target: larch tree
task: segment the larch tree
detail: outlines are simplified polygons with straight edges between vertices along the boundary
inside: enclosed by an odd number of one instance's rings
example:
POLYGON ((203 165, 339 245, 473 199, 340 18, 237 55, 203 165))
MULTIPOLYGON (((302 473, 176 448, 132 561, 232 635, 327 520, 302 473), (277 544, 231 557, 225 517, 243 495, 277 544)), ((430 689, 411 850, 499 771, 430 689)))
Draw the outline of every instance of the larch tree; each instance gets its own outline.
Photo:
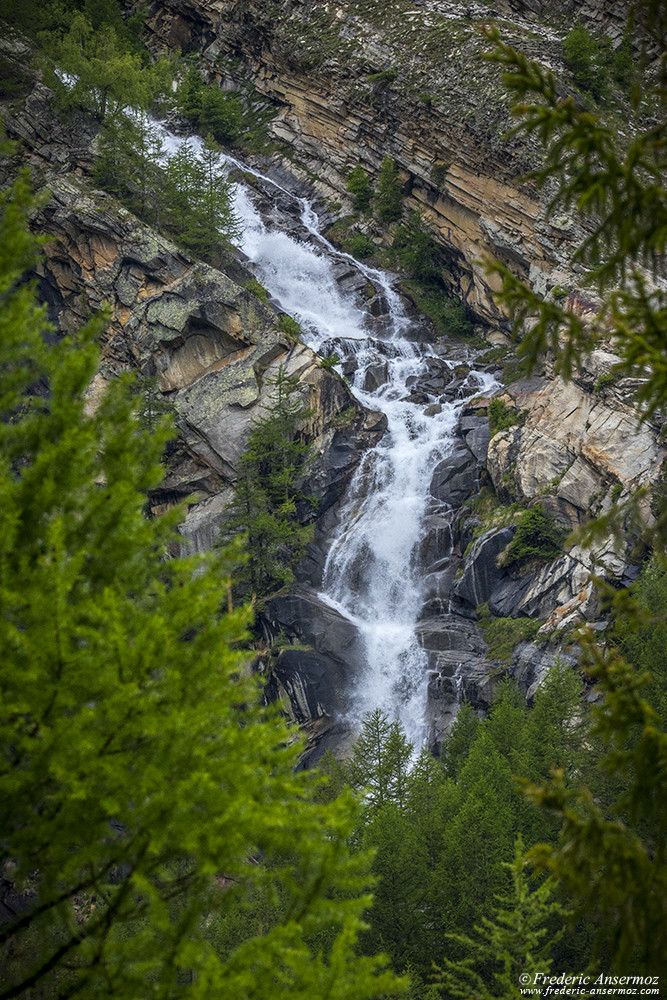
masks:
POLYGON ((247 558, 239 573, 239 582, 246 595, 252 595, 261 600, 285 587, 294 579, 294 568, 312 534, 312 526, 300 524, 297 514, 297 501, 304 498, 297 484, 311 447, 299 434, 299 423, 309 416, 310 412, 302 397, 298 379, 290 375, 281 364, 275 375, 267 377, 266 382, 272 389, 263 413, 255 419, 249 437, 247 450, 241 458, 234 497, 228 508, 229 516, 223 528, 223 538, 229 539, 242 531, 246 539, 247 558))
POLYGON ((278 1000, 361 1000, 395 991, 396 981, 375 959, 355 957, 354 947, 366 905, 367 860, 348 855, 346 841, 355 818, 349 796, 327 805, 314 802, 312 775, 294 772, 300 745, 281 718, 263 708, 243 647, 248 612, 222 613, 221 604, 230 570, 230 553, 169 559, 179 512, 159 520, 144 517, 146 493, 161 481, 159 459, 168 433, 162 425, 148 433, 134 411, 137 399, 123 379, 111 384, 92 414, 85 394, 96 369, 102 320, 94 320, 75 336, 57 339, 24 276, 34 262, 35 242, 25 224, 34 204, 25 178, 0 195, 0 490, 4 528, 0 534, 0 834, 4 922, 0 928, 1 1000, 82 996, 278 1000), (274 923, 259 926, 225 950, 216 950, 210 928, 261 886, 272 859, 271 881, 280 887, 282 906, 274 923), (329 945, 317 950, 309 945, 324 930, 329 945))
POLYGON ((166 61, 157 62, 153 67, 145 67, 138 52, 130 50, 109 24, 103 24, 95 30, 83 15, 77 13, 72 20, 67 33, 52 45, 52 53, 58 67, 71 76, 66 101, 89 109, 100 121, 104 121, 108 112, 126 106, 149 108, 157 93, 167 84, 169 71, 166 61))
MULTIPOLYGON (((626 141, 594 111, 583 110, 573 96, 562 98, 553 73, 503 41, 497 28, 485 29, 494 48, 487 55, 504 68, 504 83, 516 101, 517 131, 534 135, 544 144, 544 164, 532 175, 539 186, 550 185, 553 209, 575 211, 587 226, 587 235, 574 258, 586 268, 585 279, 603 304, 596 320, 587 325, 568 304, 540 296, 502 264, 489 265, 503 280, 499 298, 515 320, 520 353, 530 361, 550 350, 561 373, 568 378, 584 355, 599 341, 610 342, 619 357, 616 373, 640 377, 637 400, 644 419, 663 414, 667 405, 667 293, 663 266, 667 228, 667 9, 663 0, 646 0, 635 5, 629 29, 637 37, 645 72, 642 91, 637 87, 634 103, 651 101, 650 116, 626 141)), ((585 666, 605 697, 593 710, 593 734, 605 747, 600 766, 610 777, 624 779, 617 799, 606 808, 588 788, 570 787, 561 771, 550 782, 528 788, 530 798, 553 813, 562 824, 559 844, 533 849, 532 856, 561 880, 582 912, 593 915, 598 925, 598 946, 608 946, 615 969, 632 973, 664 973, 667 950, 667 891, 665 855, 667 840, 667 735, 664 722, 642 694, 648 678, 629 665, 614 648, 601 648, 592 632, 581 631, 585 666)), ((644 539, 655 548, 654 558, 663 565, 667 536, 667 508, 655 509, 656 522, 643 528, 644 539)), ((632 596, 621 592, 610 599, 611 610, 639 624, 642 618, 632 596)), ((588 537, 620 527, 633 510, 626 504, 592 526, 588 537)))
POLYGON ((448 938, 463 950, 465 957, 455 962, 445 959, 438 978, 445 997, 466 1000, 520 1000, 525 993, 525 985, 534 983, 536 974, 548 975, 552 965, 551 952, 562 932, 552 935, 549 924, 555 915, 562 919, 563 909, 553 898, 554 884, 546 880, 532 890, 525 872, 524 843, 519 835, 515 844, 515 856, 512 865, 507 864, 512 876, 512 892, 504 897, 497 897, 490 917, 484 917, 469 935, 449 934, 448 938))
POLYGON ((402 810, 405 798, 407 770, 414 747, 408 742, 401 724, 397 720, 391 721, 381 709, 375 709, 364 716, 360 734, 353 745, 348 759, 344 762, 343 769, 346 779, 352 788, 362 791, 367 812, 369 816, 387 804, 392 803, 402 810))
POLYGON ((387 156, 382 161, 378 174, 378 178, 373 199, 374 212, 380 220, 386 222, 394 222, 400 220, 402 213, 402 185, 397 165, 392 157, 387 156))

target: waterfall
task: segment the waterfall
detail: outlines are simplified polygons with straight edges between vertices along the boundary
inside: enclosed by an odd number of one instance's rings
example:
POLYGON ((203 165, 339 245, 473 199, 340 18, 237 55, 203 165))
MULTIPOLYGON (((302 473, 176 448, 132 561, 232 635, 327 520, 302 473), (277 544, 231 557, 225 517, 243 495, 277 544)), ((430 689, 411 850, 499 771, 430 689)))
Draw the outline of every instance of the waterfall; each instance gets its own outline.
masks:
MULTIPOLYGON (((438 354, 432 345, 416 343, 407 338, 413 326, 387 272, 368 266, 333 247, 320 233, 317 215, 306 199, 299 199, 277 183, 252 171, 267 188, 293 200, 302 230, 295 236, 265 221, 255 205, 253 190, 240 181, 236 186, 235 207, 244 229, 241 245, 260 281, 285 311, 296 318, 305 331, 307 343, 318 353, 339 355, 342 364, 354 358, 353 393, 362 404, 387 415, 388 429, 379 445, 365 453, 350 486, 340 518, 340 527, 329 548, 320 598, 342 613, 357 627, 365 646, 365 663, 359 664, 357 688, 353 695, 356 725, 363 714, 376 706, 401 721, 411 741, 420 746, 425 734, 427 660, 414 631, 424 602, 419 554, 425 518, 438 507, 429 492, 433 468, 452 451, 453 435, 462 401, 441 403, 437 394, 412 401, 410 389, 428 374, 428 361, 438 354), (336 265, 347 263, 379 290, 386 306, 385 315, 373 317, 355 292, 345 292, 336 280, 336 265), (368 374, 371 369, 384 373, 378 388, 369 388, 368 374)), ((471 372, 467 380, 467 397, 492 389, 492 375, 471 372)), ((165 146, 172 151, 183 140, 164 130, 165 146)), ((230 166, 248 169, 240 162, 227 157, 230 166)), ((200 149, 196 136, 190 141, 200 149)))

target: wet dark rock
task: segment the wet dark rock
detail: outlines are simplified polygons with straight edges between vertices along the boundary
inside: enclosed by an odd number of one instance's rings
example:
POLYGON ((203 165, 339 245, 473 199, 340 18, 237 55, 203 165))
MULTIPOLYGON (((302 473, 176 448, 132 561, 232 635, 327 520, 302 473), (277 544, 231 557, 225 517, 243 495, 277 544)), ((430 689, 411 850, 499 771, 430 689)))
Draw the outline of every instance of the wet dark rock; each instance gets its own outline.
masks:
POLYGON ((504 616, 520 614, 535 618, 546 618, 559 606, 574 596, 580 588, 584 572, 579 562, 568 555, 564 555, 559 558, 518 579, 505 580, 489 598, 489 608, 495 615, 504 616))
POLYGON ((461 378, 454 378, 447 386, 440 396, 440 402, 452 402, 458 399, 464 385, 465 380, 461 378))
POLYGON ((419 556, 420 566, 429 567, 451 554, 452 542, 452 530, 450 518, 438 514, 425 517, 422 527, 422 537, 419 549, 419 556))
POLYGON ((320 517, 340 500, 360 460, 362 450, 378 440, 386 428, 386 416, 372 411, 367 411, 365 420, 361 428, 358 420, 347 428, 326 433, 311 464, 309 472, 300 485, 301 493, 309 499, 300 501, 296 508, 301 522, 308 522, 320 517))
POLYGON ((486 647, 479 628, 471 621, 462 619, 455 615, 446 615, 420 622, 417 627, 416 632, 421 646, 430 653, 439 654, 429 658, 429 669, 437 669, 441 662, 438 658, 440 653, 456 651, 460 653, 483 654, 486 647))
MULTIPOLYGON (((463 577, 455 584, 454 595, 465 604, 475 607, 488 601, 495 591, 510 579, 507 570, 497 567, 497 558, 514 537, 515 529, 511 527, 505 527, 487 532, 476 541, 466 559, 463 577)), ((512 587, 516 581, 511 581, 512 587)))
POLYGON ((479 484, 479 470, 473 454, 466 448, 462 446, 456 449, 451 455, 444 459, 435 467, 430 486, 430 492, 432 496, 452 507, 458 507, 477 491, 479 484))
POLYGON ((389 315, 390 311, 388 303, 384 295, 377 295, 370 303, 370 311, 372 315, 377 318, 389 315))
POLYGON ((444 615, 437 619, 423 623, 419 629, 419 635, 427 652, 429 673, 427 693, 428 704, 427 713, 431 738, 438 745, 454 719, 459 702, 465 700, 481 711, 487 711, 493 699, 498 677, 497 665, 485 658, 486 645, 479 629, 474 623, 452 615, 444 615))
POLYGON ((373 392, 388 381, 388 362, 372 363, 365 370, 363 387, 366 392, 373 392))
POLYGON ((422 582, 424 602, 420 615, 422 620, 441 615, 449 610, 451 602, 451 594, 460 560, 453 557, 444 559, 427 570, 422 582))
POLYGON ((300 561, 295 571, 297 579, 301 582, 315 588, 321 585, 325 563, 325 554, 323 550, 322 545, 317 543, 317 538, 314 542, 309 544, 306 549, 306 553, 300 561))
POLYGON ((478 462, 484 463, 486 459, 490 437, 488 419, 485 417, 470 415, 465 415, 461 417, 458 431, 461 436, 470 450, 474 455, 478 462))
POLYGON ((307 747, 297 766, 297 770, 304 770, 315 767, 327 751, 331 751, 339 760, 349 754, 351 746, 357 735, 350 725, 341 720, 335 721, 323 716, 313 721, 304 723, 302 729, 307 739, 307 747))
POLYGON ((265 689, 265 695, 268 702, 288 698, 293 720, 299 724, 331 715, 342 696, 344 681, 344 668, 331 658, 312 651, 286 648, 281 651, 272 667, 270 676, 265 689))
POLYGON ((490 432, 488 427, 488 423, 484 421, 485 426, 474 428, 467 432, 465 436, 465 441, 467 445, 479 463, 484 463, 487 455, 490 438, 490 432))
POLYGON ((430 396, 428 393, 421 391, 414 391, 402 398, 402 401, 423 405, 430 403, 430 396))
MULTIPOLYGON (((336 667, 336 673, 353 673, 350 664, 360 663, 363 655, 358 632, 354 625, 340 613, 321 600, 315 593, 301 587, 289 594, 276 596, 267 602, 264 617, 276 634, 283 634, 299 642, 312 647, 316 652, 328 658, 336 667)), ((332 691, 327 703, 332 706, 337 703, 340 692, 332 691)))
POLYGON ((455 526, 455 537, 458 543, 460 550, 464 552, 473 540, 473 537, 477 529, 482 526, 482 521, 476 516, 464 517, 461 522, 457 522, 455 526))
POLYGON ((292 593, 271 598, 267 603, 262 618, 271 635, 309 648, 305 649, 285 647, 271 673, 275 676, 268 694, 282 692, 289 700, 291 715, 300 722, 326 717, 334 719, 348 707, 356 669, 363 660, 363 650, 357 629, 345 617, 325 603, 313 592, 304 587, 299 587, 292 593))
POLYGON ((508 576, 502 580, 497 582, 491 593, 487 596, 490 612, 499 617, 512 617, 524 604, 524 599, 534 585, 536 574, 528 574, 522 577, 508 576))

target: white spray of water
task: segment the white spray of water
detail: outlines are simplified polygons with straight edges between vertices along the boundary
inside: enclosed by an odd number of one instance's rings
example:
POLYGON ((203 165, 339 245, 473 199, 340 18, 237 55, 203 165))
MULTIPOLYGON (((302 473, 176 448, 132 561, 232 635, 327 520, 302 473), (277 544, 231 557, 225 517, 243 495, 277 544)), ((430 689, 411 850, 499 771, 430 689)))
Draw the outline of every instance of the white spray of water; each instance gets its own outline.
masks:
MULTIPOLYGON (((353 723, 357 723, 364 713, 377 707, 401 721, 410 739, 418 745, 423 741, 427 682, 426 655, 416 639, 415 628, 423 602, 418 557, 424 519, 434 506, 428 489, 435 465, 450 453, 460 403, 444 402, 425 413, 426 403, 410 401, 410 386, 427 374, 430 349, 404 339, 411 324, 387 274, 338 251, 320 233, 317 215, 306 199, 298 199, 304 238, 298 239, 266 224, 255 207, 250 187, 237 183, 234 206, 244 228, 241 247, 271 295, 301 323, 314 350, 338 354, 342 360, 355 356, 354 393, 365 406, 385 413, 389 429, 377 447, 365 453, 349 489, 338 532, 328 552, 320 597, 347 617, 358 628, 365 647, 365 662, 358 665, 358 683, 351 702, 355 704, 353 723), (378 321, 368 313, 353 292, 345 293, 337 281, 335 263, 348 262, 381 292, 387 313, 378 321), (369 367, 387 366, 387 380, 373 392, 364 390, 369 367)), ((493 377, 471 373, 467 395, 492 389, 493 377)), ((174 152, 184 140, 162 128, 165 152, 174 152)), ((264 184, 293 199, 288 191, 268 178, 261 178, 264 184)), ((245 170, 244 164, 227 157, 227 165, 245 170)), ((190 139, 196 154, 201 148, 201 139, 190 139)), ((435 394, 427 402, 438 403, 435 394)))

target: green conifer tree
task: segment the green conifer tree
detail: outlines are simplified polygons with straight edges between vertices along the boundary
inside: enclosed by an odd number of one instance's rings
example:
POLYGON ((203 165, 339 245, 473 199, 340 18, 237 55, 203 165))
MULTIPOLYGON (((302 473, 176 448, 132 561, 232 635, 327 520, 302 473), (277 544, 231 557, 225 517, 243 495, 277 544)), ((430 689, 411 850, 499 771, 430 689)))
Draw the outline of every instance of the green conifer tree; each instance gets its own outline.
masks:
POLYGON ((239 582, 244 592, 261 599, 283 588, 294 579, 293 570, 312 534, 312 527, 300 524, 297 514, 297 501, 303 498, 297 484, 311 446, 299 437, 298 426, 310 413, 302 401, 298 378, 289 375, 281 364, 275 376, 265 379, 272 391, 264 416, 255 420, 249 437, 247 451, 241 458, 234 498, 229 507, 229 515, 223 530, 223 538, 229 539, 240 532, 246 533, 247 559, 239 571, 239 582))
POLYGON ((388 156, 383 159, 380 168, 374 198, 374 205, 375 213, 380 220, 386 222, 398 221, 402 213, 402 185, 395 160, 388 156))
POLYGON ((480 721, 477 715, 469 702, 463 702, 459 707, 453 724, 443 740, 441 754, 444 771, 447 776, 456 780, 467 759, 468 754, 476 736, 480 721))
POLYGON ((210 84, 203 90, 201 110, 198 123, 204 133, 210 133, 217 142, 228 142, 238 137, 240 133, 242 124, 242 110, 238 97, 234 94, 220 90, 217 86, 210 84))
POLYGON ((397 984, 371 959, 360 959, 353 951, 367 897, 358 896, 366 879, 364 857, 349 858, 346 843, 354 817, 344 796, 331 806, 313 803, 311 776, 294 773, 299 746, 280 718, 263 710, 242 649, 247 613, 221 614, 221 597, 229 572, 228 555, 167 559, 178 515, 149 521, 142 515, 146 491, 158 485, 165 428, 147 433, 134 413, 132 393, 122 379, 112 385, 91 415, 85 397, 98 361, 98 320, 72 338, 58 343, 23 276, 35 252, 25 221, 34 206, 25 179, 0 196, 0 489, 4 522, 0 540, 0 782, 3 903, 11 915, 0 928, 1 1000, 89 996, 114 998, 266 998, 360 1000, 393 991, 397 984), (211 941, 212 915, 230 914, 267 882, 260 858, 275 862, 270 879, 280 890, 282 904, 273 917, 216 951, 211 941), (313 952, 307 943, 326 931, 328 946, 313 952))
POLYGON ((191 207, 191 220, 188 238, 190 243, 204 259, 213 262, 230 251, 242 235, 242 225, 233 208, 233 185, 228 176, 227 169, 223 166, 222 151, 210 133, 205 140, 200 159, 203 184, 199 192, 199 196, 191 207))
POLYGON ((347 180, 347 191, 354 196, 354 206, 357 212, 369 212, 372 193, 372 189, 369 176, 362 166, 357 164, 350 173, 347 180))
POLYGON ((106 23, 95 30, 83 15, 77 14, 71 21, 67 34, 53 44, 52 53, 57 66, 71 75, 72 79, 67 89, 67 102, 87 108, 102 122, 108 112, 122 107, 149 108, 158 92, 165 87, 164 61, 154 67, 145 67, 139 54, 129 50, 119 39, 113 27, 106 23))
POLYGON ((196 69, 191 66, 178 88, 178 107, 182 114, 204 133, 211 134, 214 139, 220 142, 230 141, 238 137, 242 128, 243 114, 237 94, 220 90, 218 86, 212 83, 204 83, 196 69))
POLYGON ((443 840, 433 881, 433 905, 438 913, 441 930, 447 932, 469 932, 488 910, 488 904, 495 894, 506 890, 508 880, 503 864, 511 858, 520 802, 515 786, 511 765, 495 746, 487 727, 483 726, 475 740, 458 779, 459 792, 458 809, 449 816, 443 831, 443 840))
POLYGON ((535 694, 533 706, 527 716, 524 729, 524 764, 517 773, 530 778, 547 778, 552 768, 564 768, 574 773, 580 773, 586 762, 588 731, 590 722, 588 707, 583 701, 584 686, 579 672, 559 656, 540 684, 535 694))
POLYGON ((362 936, 361 944, 368 953, 373 954, 380 950, 389 954, 396 969, 403 972, 409 964, 423 957, 423 927, 420 918, 422 905, 428 890, 428 871, 425 845, 407 816, 397 803, 389 801, 369 818, 364 831, 363 846, 374 851, 372 870, 376 880, 373 906, 367 916, 369 928, 362 936))
POLYGON ((499 900, 493 908, 491 918, 484 917, 470 936, 451 934, 447 937, 467 954, 457 961, 445 960, 439 979, 446 996, 468 1000, 520 1000, 525 994, 525 985, 534 983, 537 972, 548 975, 552 965, 551 952, 561 934, 550 934, 549 922, 556 916, 562 920, 563 912, 561 906, 552 900, 553 886, 548 880, 531 891, 525 872, 524 846, 520 836, 516 839, 514 863, 506 866, 511 869, 513 889, 512 895, 499 900))
POLYGON ((226 256, 241 233, 241 225, 234 211, 232 202, 233 186, 223 165, 221 151, 210 135, 205 142, 200 156, 196 154, 193 143, 189 140, 182 143, 176 153, 169 157, 165 170, 165 183, 161 201, 163 218, 167 227, 181 244, 208 262, 217 263, 226 256))
POLYGON ((123 109, 107 114, 97 141, 97 156, 93 172, 96 182, 103 188, 116 196, 132 211, 142 219, 159 227, 162 213, 164 175, 160 163, 162 152, 162 141, 156 128, 152 126, 146 115, 128 115, 123 109))
POLYGON ((203 81, 194 67, 190 67, 184 77, 179 83, 177 92, 178 110, 195 124, 199 124, 202 109, 204 85, 203 81))
POLYGON ((389 717, 378 708, 364 716, 360 734, 353 746, 349 757, 343 765, 345 775, 351 787, 363 791, 368 815, 387 804, 392 803, 402 808, 405 802, 407 769, 413 750, 399 722, 390 722, 389 717))
POLYGON ((594 915, 597 930, 595 955, 605 946, 610 949, 615 970, 623 972, 662 974, 667 944, 667 922, 664 903, 667 896, 667 867, 665 859, 667 836, 667 736, 664 723, 644 698, 642 690, 648 679, 646 674, 639 674, 614 651, 600 650, 591 634, 583 638, 586 665, 605 698, 593 710, 592 741, 600 740, 605 750, 599 763, 604 773, 616 779, 614 799, 608 804, 590 789, 566 778, 562 768, 548 784, 526 786, 527 797, 553 814, 562 823, 557 846, 541 844, 531 850, 532 860, 556 874, 576 902, 579 913, 594 915))
POLYGON ((419 211, 410 211, 404 224, 396 227, 394 245, 401 265, 413 277, 423 284, 441 286, 443 269, 438 248, 433 239, 432 234, 419 211))
POLYGON ((454 783, 447 780, 442 763, 434 758, 428 749, 424 748, 417 759, 410 773, 406 804, 412 822, 419 832, 427 850, 428 864, 431 871, 435 868, 442 840, 443 824, 454 808, 449 796, 457 792, 454 783))

